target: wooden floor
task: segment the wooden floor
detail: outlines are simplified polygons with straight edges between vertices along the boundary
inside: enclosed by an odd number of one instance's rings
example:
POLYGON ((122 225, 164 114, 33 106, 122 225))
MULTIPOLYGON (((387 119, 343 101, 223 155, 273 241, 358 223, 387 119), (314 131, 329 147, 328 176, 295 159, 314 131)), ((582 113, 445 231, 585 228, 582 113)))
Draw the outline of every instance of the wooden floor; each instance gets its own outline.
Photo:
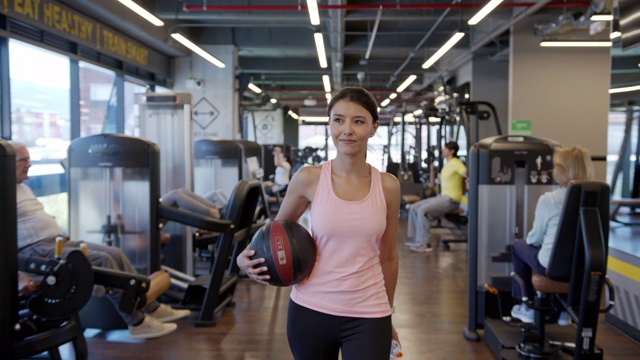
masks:
MULTIPOLYGON (((235 307, 227 309, 219 318, 217 326, 210 328, 198 328, 191 325, 197 314, 178 321, 179 327, 175 333, 160 339, 141 341, 128 340, 124 331, 92 334, 88 329, 89 359, 97 360, 152 359, 173 359, 284 360, 291 359, 286 337, 286 314, 289 292, 288 288, 267 287, 248 280, 242 280, 235 295, 235 307)), ((462 335, 462 329, 466 326, 467 314, 467 257, 466 244, 453 244, 450 251, 436 250, 432 253, 411 253, 404 245, 406 224, 401 220, 398 244, 400 251, 400 272, 395 301, 396 313, 393 317, 394 324, 400 335, 406 359, 493 359, 493 355, 483 340, 479 342, 467 342, 462 335)), ((640 346, 629 339, 602 321, 598 327, 597 342, 604 350, 604 359, 640 359, 640 346)))

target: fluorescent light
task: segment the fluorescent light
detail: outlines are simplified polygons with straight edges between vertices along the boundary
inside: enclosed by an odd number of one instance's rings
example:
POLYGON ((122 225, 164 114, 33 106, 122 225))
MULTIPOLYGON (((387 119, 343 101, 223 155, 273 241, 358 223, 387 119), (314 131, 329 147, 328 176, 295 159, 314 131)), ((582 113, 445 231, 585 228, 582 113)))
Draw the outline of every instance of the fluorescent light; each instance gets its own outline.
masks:
POLYGON ((247 87, 256 93, 262 93, 262 90, 257 86, 252 83, 249 83, 247 87))
POLYGON ((541 47, 611 47, 613 42, 609 41, 543 41, 539 43, 541 47))
POLYGON ((613 31, 615 32, 611 32, 609 36, 611 38, 609 39, 613 39, 617 38, 621 36, 621 32, 619 31, 613 31))
POLYGON ((389 99, 393 100, 394 99, 399 95, 396 93, 392 93, 389 95, 389 99))
POLYGON ((438 117, 429 117, 428 120, 430 123, 436 123, 441 122, 441 119, 438 117))
POLYGON ((387 106, 390 102, 391 100, 387 98, 388 99, 383 100, 380 104, 381 107, 383 107, 387 106))
POLYGON ((297 120, 299 119, 299 116, 291 110, 289 110, 288 115, 297 120))
POLYGON ((465 35, 463 32, 457 32, 435 53, 422 65, 422 69, 427 69, 430 67, 446 53, 450 49, 465 35))
POLYGON ((317 0, 306 0, 311 24, 314 25, 320 25, 320 21, 319 12, 317 4, 317 0))
POLYGON ((330 92, 326 92, 328 93, 325 93, 325 95, 327 102, 330 102, 332 98, 332 96, 330 92))
POLYGON ((327 93, 330 93, 331 91, 330 79, 328 75, 323 75, 322 78, 324 87, 324 91, 327 93))
POLYGON ((503 0, 492 0, 488 3, 477 13, 468 21, 468 25, 475 25, 479 23, 483 18, 496 8, 499 4, 503 2, 503 0))
MULTIPOLYGON (((405 123, 412 123, 416 121, 415 117, 410 113, 404 116, 405 123)), ((394 122, 399 123, 402 121, 402 117, 400 116, 395 116, 393 119, 394 122)))
POLYGON ((417 77, 416 75, 410 75, 396 90, 397 93, 399 93, 405 90, 417 77))
POLYGON ((314 38, 317 52, 319 61, 321 68, 327 68, 328 64, 327 63, 324 43, 323 36, 321 32, 315 32, 314 34, 314 38))
POLYGON ((327 123, 328 121, 328 117, 326 116, 303 116, 299 118, 302 121, 306 122, 323 123, 327 123))
POLYGON ((617 88, 613 88, 608 90, 608 91, 610 94, 619 93, 636 91, 640 90, 640 85, 636 85, 634 86, 625 87, 617 88))
POLYGON ((611 14, 593 14, 590 18, 591 21, 613 21, 613 15, 611 14))
POLYGON ((273 98, 272 99, 271 97, 270 102, 273 104, 277 103, 277 99, 273 98))
POLYGON ((159 19, 137 4, 131 0, 117 0, 121 3, 151 23, 156 26, 163 26, 164 22, 159 19))
POLYGON ((419 110, 416 110, 413 112, 414 116, 417 116, 422 114, 423 112, 423 110, 421 109, 417 109, 419 110))
POLYGON ((225 64, 221 61, 189 40, 185 37, 179 33, 172 33, 170 36, 197 54, 202 57, 216 66, 220 68, 224 68, 225 64))

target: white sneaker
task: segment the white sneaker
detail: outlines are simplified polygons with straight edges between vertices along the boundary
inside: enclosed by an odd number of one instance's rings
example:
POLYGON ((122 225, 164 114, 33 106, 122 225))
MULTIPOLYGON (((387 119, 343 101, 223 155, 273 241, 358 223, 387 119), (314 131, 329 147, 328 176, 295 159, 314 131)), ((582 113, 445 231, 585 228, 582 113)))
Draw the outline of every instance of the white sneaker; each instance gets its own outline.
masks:
POLYGON ((135 339, 148 339, 157 338, 169 334, 177 329, 177 325, 173 323, 162 323, 150 316, 145 316, 144 320, 140 325, 128 327, 129 333, 130 338, 135 339))
POLYGON ((560 313, 557 322, 558 325, 563 326, 567 326, 571 324, 572 322, 571 318, 568 313, 569 312, 563 311, 561 312, 560 313))
POLYGON ((183 318, 190 315, 191 311, 187 309, 180 310, 174 309, 169 306, 164 304, 160 304, 160 306, 154 311, 147 314, 154 318, 161 323, 165 323, 183 318))
POLYGON ((518 305, 514 305, 511 311, 511 316, 514 318, 521 320, 522 322, 529 323, 534 323, 535 319, 534 314, 535 316, 535 314, 534 310, 530 309, 526 304, 522 304, 518 305))
POLYGON ((407 241, 403 243, 405 244, 403 245, 410 247, 418 245, 416 242, 412 241, 407 241))
POLYGON ((410 246, 409 249, 414 252, 424 253, 425 252, 429 252, 433 251, 433 249, 430 244, 425 244, 427 245, 421 244, 417 244, 410 246))

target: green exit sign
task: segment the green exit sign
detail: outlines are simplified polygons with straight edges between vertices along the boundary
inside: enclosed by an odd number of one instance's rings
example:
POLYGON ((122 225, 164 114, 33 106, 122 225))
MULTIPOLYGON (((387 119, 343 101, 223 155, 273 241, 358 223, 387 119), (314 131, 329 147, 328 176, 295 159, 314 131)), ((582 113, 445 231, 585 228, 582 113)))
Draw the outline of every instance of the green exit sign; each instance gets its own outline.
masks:
POLYGON ((511 123, 511 128, 510 135, 531 135, 532 133, 532 127, 531 120, 527 119, 523 119, 519 120, 513 120, 511 123))

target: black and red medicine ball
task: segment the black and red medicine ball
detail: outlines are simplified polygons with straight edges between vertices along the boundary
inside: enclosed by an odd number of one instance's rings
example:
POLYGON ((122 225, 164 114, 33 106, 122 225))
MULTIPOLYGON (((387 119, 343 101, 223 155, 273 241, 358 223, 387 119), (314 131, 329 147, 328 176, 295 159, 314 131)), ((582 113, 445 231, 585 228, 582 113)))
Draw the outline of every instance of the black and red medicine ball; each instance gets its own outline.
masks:
POLYGON ((249 247, 257 253, 251 258, 265 258, 263 265, 267 267, 267 271, 262 274, 270 275, 269 283, 276 286, 290 286, 298 283, 308 276, 314 266, 316 258, 316 246, 313 237, 304 227, 296 222, 285 220, 277 220, 260 228, 253 237, 249 247))

